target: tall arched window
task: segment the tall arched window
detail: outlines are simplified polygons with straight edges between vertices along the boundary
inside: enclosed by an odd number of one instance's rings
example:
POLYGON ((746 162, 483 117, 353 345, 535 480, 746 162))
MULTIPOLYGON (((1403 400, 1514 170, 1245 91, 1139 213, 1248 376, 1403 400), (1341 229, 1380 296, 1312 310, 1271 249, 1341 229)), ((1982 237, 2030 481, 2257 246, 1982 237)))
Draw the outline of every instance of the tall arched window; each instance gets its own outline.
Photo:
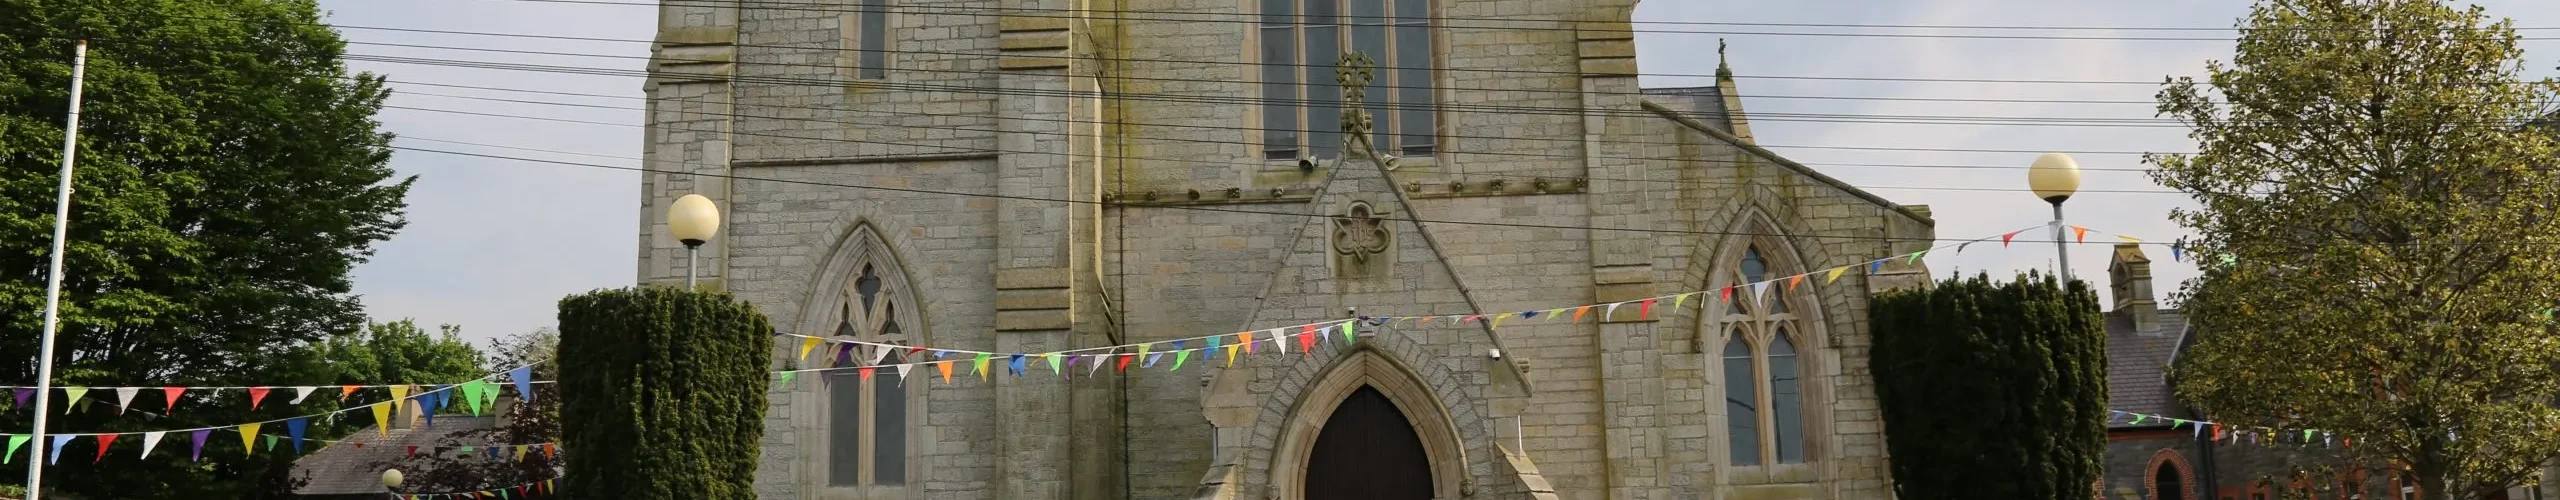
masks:
POLYGON ((1806 394, 1799 348, 1805 339, 1797 335, 1803 330, 1789 304, 1793 300, 1787 282, 1770 282, 1764 290, 1751 285, 1792 276, 1799 270, 1778 268, 1755 245, 1746 247, 1729 269, 1726 281, 1738 287, 1720 320, 1725 334, 1723 385, 1727 399, 1727 425, 1730 457, 1732 465, 1801 464, 1814 459, 1808 452, 1806 394))
MULTIPOLYGON (((907 478, 907 390, 895 373, 877 373, 864 378, 858 370, 829 371, 827 482, 832 487, 861 489, 868 496, 897 496, 907 478)), ((882 277, 884 269, 866 262, 844 291, 841 312, 834 336, 882 344, 911 345, 910 337, 898 318, 900 308, 914 306, 904 303, 905 292, 882 277)), ((840 352, 834 362, 840 366, 901 362, 902 349, 859 344, 849 352, 840 352)))
POLYGON ((1435 151, 1435 97, 1432 91, 1433 45, 1430 33, 1431 0, 1258 0, 1262 96, 1262 139, 1265 158, 1286 160, 1301 157, 1336 158, 1340 144, 1341 92, 1336 83, 1335 68, 1342 51, 1359 51, 1373 60, 1373 75, 1365 100, 1373 123, 1374 143, 1380 152, 1410 156, 1429 156, 1435 151))

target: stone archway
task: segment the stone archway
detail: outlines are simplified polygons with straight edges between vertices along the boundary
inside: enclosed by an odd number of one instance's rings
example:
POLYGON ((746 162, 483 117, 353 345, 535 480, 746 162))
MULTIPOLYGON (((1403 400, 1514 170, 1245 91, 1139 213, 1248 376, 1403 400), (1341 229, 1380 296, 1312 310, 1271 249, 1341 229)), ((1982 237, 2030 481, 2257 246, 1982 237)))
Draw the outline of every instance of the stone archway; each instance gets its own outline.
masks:
POLYGON ((1463 498, 1467 461, 1448 412, 1438 397, 1409 370, 1374 349, 1360 349, 1335 362, 1318 381, 1307 387, 1284 423, 1268 476, 1279 500, 1333 499, 1309 488, 1311 480, 1316 488, 1334 488, 1338 481, 1379 481, 1385 495, 1370 498, 1413 499, 1414 491, 1434 500, 1463 498), (1318 462, 1360 453, 1379 455, 1363 467, 1393 467, 1396 474, 1425 474, 1427 478, 1382 478, 1374 474, 1340 473, 1340 463, 1318 462), (1387 441, 1391 444, 1355 441, 1343 447, 1328 437, 1387 441), (1385 428, 1398 416, 1409 426, 1405 429, 1385 428))

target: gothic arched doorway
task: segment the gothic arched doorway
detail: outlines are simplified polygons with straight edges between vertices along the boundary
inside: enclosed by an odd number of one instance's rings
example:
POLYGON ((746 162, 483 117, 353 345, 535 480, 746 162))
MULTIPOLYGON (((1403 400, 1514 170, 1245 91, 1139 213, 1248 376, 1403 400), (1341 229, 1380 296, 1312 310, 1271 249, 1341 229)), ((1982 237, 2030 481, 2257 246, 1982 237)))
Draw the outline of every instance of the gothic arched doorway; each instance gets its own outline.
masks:
POLYGON ((1311 450, 1303 488, 1306 499, 1378 500, 1426 500, 1434 497, 1429 459, 1419 436, 1408 419, 1390 399, 1373 387, 1363 386, 1344 398, 1325 423, 1311 450))

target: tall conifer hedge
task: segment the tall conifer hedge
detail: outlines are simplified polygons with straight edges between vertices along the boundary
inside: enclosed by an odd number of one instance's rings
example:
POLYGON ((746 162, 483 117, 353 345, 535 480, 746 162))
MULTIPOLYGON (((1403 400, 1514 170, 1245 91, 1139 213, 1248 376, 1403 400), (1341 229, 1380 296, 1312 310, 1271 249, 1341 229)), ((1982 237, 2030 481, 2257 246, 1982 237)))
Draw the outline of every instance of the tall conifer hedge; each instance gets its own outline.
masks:
POLYGON ((574 500, 751 500, 766 401, 772 326, 756 308, 720 292, 698 292, 655 286, 593 292, 560 301, 558 358, 563 444, 567 469, 558 487, 562 498, 574 500))
POLYGON ((1947 279, 1930 288, 1884 292, 1871 301, 1872 346, 1870 362, 1886 430, 1894 485, 1902 500, 2086 500, 2103 467, 2107 395, 2104 322, 2094 293, 2082 281, 2063 286, 2053 278, 2031 275, 1996 283, 1986 275, 1947 279))

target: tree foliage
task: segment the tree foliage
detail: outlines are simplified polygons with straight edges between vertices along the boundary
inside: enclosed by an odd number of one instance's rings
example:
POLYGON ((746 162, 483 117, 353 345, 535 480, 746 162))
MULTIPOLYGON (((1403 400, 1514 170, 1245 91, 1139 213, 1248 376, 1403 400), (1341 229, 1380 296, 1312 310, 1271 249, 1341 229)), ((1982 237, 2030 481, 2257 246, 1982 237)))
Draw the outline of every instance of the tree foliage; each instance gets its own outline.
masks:
MULTIPOLYGON (((562 461, 533 446, 520 461, 511 449, 501 449, 501 460, 492 460, 480 455, 424 453, 375 464, 374 469, 396 468, 405 472, 404 485, 405 490, 439 492, 496 490, 560 477, 562 461)), ((501 424, 492 428, 464 430, 446 434, 433 445, 442 447, 554 443, 559 439, 559 392, 556 384, 532 384, 534 395, 530 404, 509 404, 495 414, 501 424)), ((534 380, 556 380, 558 371, 552 355, 557 352, 558 336, 550 327, 494 340, 488 373, 531 365, 534 380)), ((512 385, 503 385, 501 399, 518 400, 512 385)), ((461 404, 446 407, 441 414, 465 414, 461 404)))
POLYGON ((751 500, 770 374, 768 357, 772 327, 760 311, 721 292, 693 292, 665 286, 601 291, 565 298, 559 305, 561 414, 564 447, 574 454, 559 488, 564 499, 668 499, 751 500))
MULTIPOLYGON (((366 322, 349 286, 349 270, 401 226, 407 182, 386 168, 389 138, 372 118, 387 93, 378 78, 350 73, 340 62, 344 42, 321 26, 315 6, 308 0, 0 0, 0 270, 0 379, 22 384, 34 378, 71 63, 72 39, 92 39, 56 359, 58 384, 98 386, 321 384, 335 377, 320 359, 318 343, 358 331, 366 322)), ((288 485, 281 456, 214 453, 210 446, 203 464, 169 459, 166 448, 150 461, 119 452, 99 466, 65 464, 49 470, 48 488, 85 498, 238 498, 288 485)), ((287 416, 281 405, 266 405, 254 415, 238 399, 185 402, 173 416, 120 416, 107 404, 51 419, 55 432, 185 429, 287 416)), ((0 414, 0 427, 25 429, 27 412, 0 414)), ((15 482, 21 476, 13 466, 0 476, 15 482)))
POLYGON ((1869 356, 1886 433, 1896 497, 1911 500, 2080 500, 2088 498, 2102 471, 2106 440, 2107 399, 2104 325, 2093 290, 2076 280, 2066 288, 2053 279, 2028 276, 2001 283, 1979 275, 1970 279, 1949 278, 1933 287, 1882 293, 1869 304, 1874 345, 1869 356))
POLYGON ((2201 208, 2175 210, 2173 218, 2198 236, 2186 246, 2208 263, 2183 292, 2184 308, 2203 340, 2177 362, 2181 397, 2221 421, 2248 427, 2319 430, 2356 441, 2346 452, 2416 474, 2428 498, 2479 498, 2527 480, 2540 465, 2560 455, 2560 413, 2551 405, 2560 393, 2560 336, 2545 312, 2560 300, 2560 174, 2550 131, 2526 125, 2546 116, 2556 86, 2550 80, 2524 80, 2522 52, 2510 21, 2422 0, 2265 0, 2244 21, 2234 60, 2208 64, 2206 79, 2177 78, 2159 93, 2160 111, 2192 126, 2197 154, 2152 156, 2155 180, 2193 195, 2201 208))

